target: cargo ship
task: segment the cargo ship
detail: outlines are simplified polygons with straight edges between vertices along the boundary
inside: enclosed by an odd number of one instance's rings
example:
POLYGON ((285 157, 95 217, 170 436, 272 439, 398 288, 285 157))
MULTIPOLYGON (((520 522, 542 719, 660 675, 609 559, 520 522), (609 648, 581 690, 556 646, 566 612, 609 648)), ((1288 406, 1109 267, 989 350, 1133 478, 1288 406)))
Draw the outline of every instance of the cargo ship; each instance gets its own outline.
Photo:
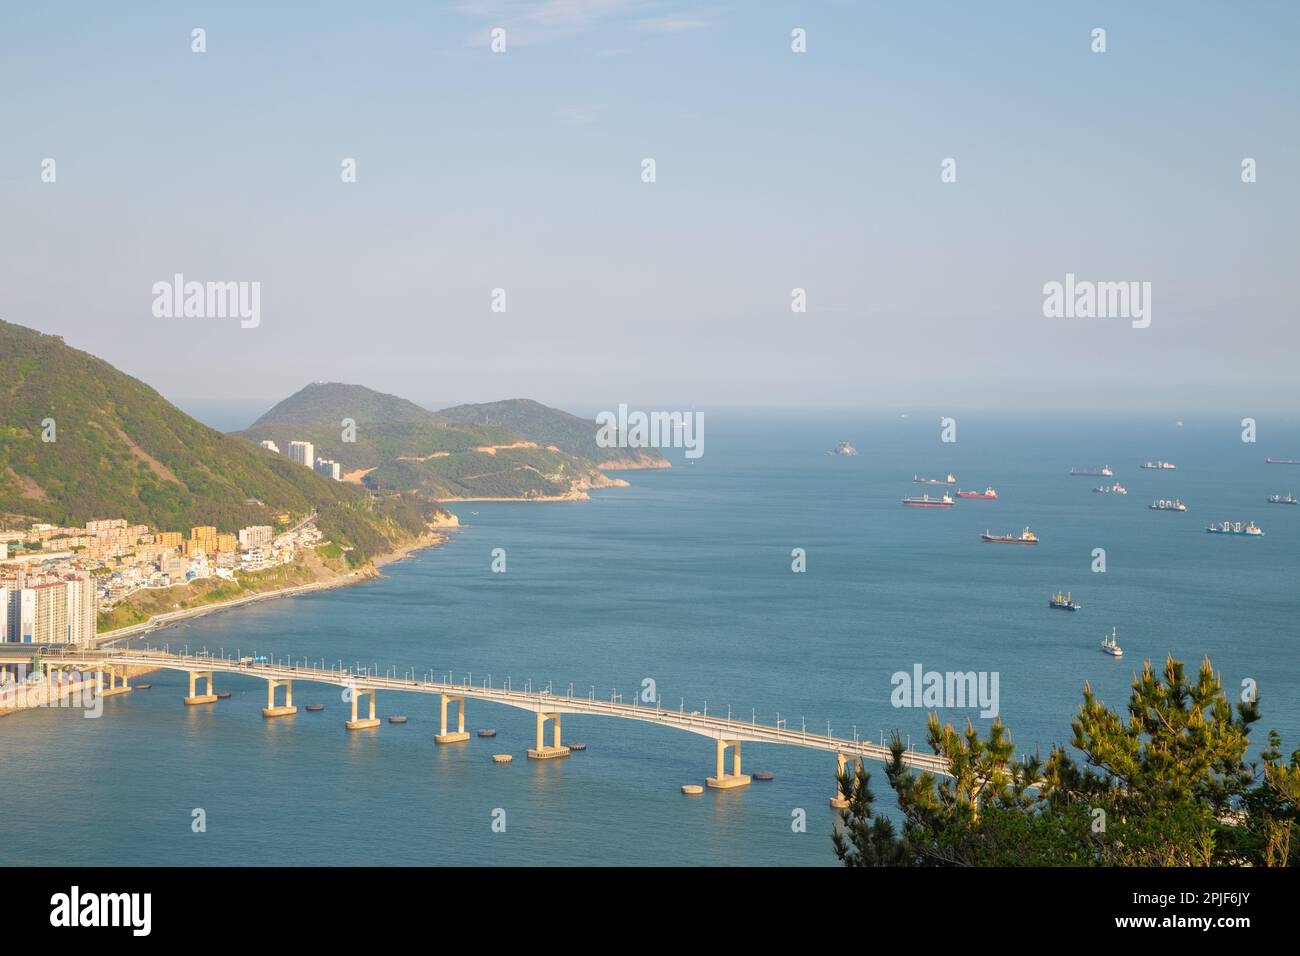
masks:
POLYGON ((1108 465, 1104 465, 1101 469, 1091 468, 1082 468, 1072 467, 1070 474, 1074 476, 1105 477, 1113 477, 1114 472, 1108 465))
POLYGON ((1300 503, 1294 494, 1288 494, 1286 495, 1272 495, 1267 499, 1269 503, 1293 505, 1300 503))
POLYGON ((1103 638, 1101 645, 1102 651, 1115 657, 1122 657, 1123 653, 1122 649, 1117 643, 1117 629, 1113 627, 1112 634, 1107 638, 1103 638))
POLYGON ((930 485, 952 485, 956 483, 955 477, 950 473, 943 479, 935 479, 925 478, 915 475, 913 479, 914 483, 918 483, 930 485))
POLYGON ((1063 595, 1059 590, 1056 595, 1050 598, 1049 602, 1049 606, 1053 608, 1067 610, 1073 612, 1080 609, 1081 605, 1071 600, 1070 592, 1067 592, 1063 595))
POLYGON ((906 497, 902 499, 902 505, 909 507, 940 508, 952 508, 954 503, 951 496, 946 494, 939 498, 932 498, 927 494, 919 496, 906 497))
POLYGON ((992 500, 996 500, 998 496, 997 492, 991 487, 986 487, 985 492, 965 491, 957 491, 957 497, 969 499, 992 500))
POLYGON ((1127 489, 1118 482, 1111 486, 1102 485, 1093 489, 1094 493, 1110 493, 1122 495, 1127 494, 1127 489))
POLYGON ((1300 460, 1290 459, 1275 459, 1271 457, 1266 459, 1266 463, 1271 464, 1294 465, 1300 465, 1300 460))
POLYGON ((1188 507, 1178 499, 1170 500, 1159 499, 1153 502, 1148 508, 1152 510, 1186 512, 1188 507))
POLYGON ((1229 522, 1225 521, 1217 525, 1211 524, 1206 529, 1207 533, 1216 534, 1252 536, 1263 536, 1264 532, 1251 521, 1243 527, 1242 522, 1229 522))
POLYGON ((984 542, 1035 545, 1039 542, 1038 536, 1026 527, 1019 536, 1008 535, 993 535, 988 530, 980 536, 984 542))
POLYGON ((1172 463, 1161 460, 1156 462, 1149 461, 1145 462, 1141 467, 1148 470, 1176 470, 1177 466, 1172 463))

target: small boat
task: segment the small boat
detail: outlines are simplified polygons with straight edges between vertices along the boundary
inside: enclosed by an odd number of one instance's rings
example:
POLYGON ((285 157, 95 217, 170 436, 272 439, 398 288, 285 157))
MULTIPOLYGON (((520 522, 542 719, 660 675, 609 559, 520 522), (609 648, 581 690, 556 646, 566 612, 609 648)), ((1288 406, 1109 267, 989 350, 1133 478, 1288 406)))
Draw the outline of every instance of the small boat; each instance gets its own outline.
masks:
POLYGON ((1116 628, 1112 627, 1112 634, 1107 638, 1103 638, 1101 645, 1101 649, 1106 653, 1115 657, 1123 657, 1123 650, 1117 643, 1116 628))
POLYGON ((394 715, 387 718, 387 719, 390 724, 403 724, 407 723, 407 717, 402 715, 394 715))
POLYGON ((952 485, 956 483, 955 477, 950 473, 943 479, 933 479, 920 477, 914 474, 913 482, 930 485, 952 485))
POLYGON ((909 507, 940 508, 949 508, 953 507, 953 499, 950 495, 946 494, 939 498, 932 499, 928 494, 920 496, 906 497, 902 499, 902 505, 909 507))
POLYGON ((1206 529, 1207 533, 1216 534, 1250 536, 1256 537, 1263 536, 1264 532, 1252 521, 1244 526, 1241 522, 1231 522, 1225 521, 1217 525, 1211 524, 1206 529))
POLYGON ((311 703, 306 705, 306 711, 311 712, 320 712, 324 710, 324 705, 320 703, 311 703))
POLYGON ((1070 592, 1063 593, 1059 592, 1049 600, 1049 606, 1053 608, 1067 610, 1072 612, 1077 611, 1081 608, 1081 605, 1072 601, 1070 592))
POLYGON ((1169 500, 1160 499, 1153 502, 1148 508, 1151 510, 1186 512, 1188 508, 1179 499, 1169 500))
POLYGON ((1269 503, 1293 505, 1300 503, 1294 494, 1287 494, 1285 495, 1272 495, 1267 499, 1269 503))
POLYGON ((984 542, 1035 545, 1039 542, 1038 536, 1026 527, 1019 536, 1008 535, 993 535, 988 530, 980 536, 984 542))
POLYGON ((495 729, 482 729, 477 732, 477 736, 484 738, 488 738, 495 737, 497 733, 495 729))
POLYGON ((965 491, 958 490, 957 497, 960 498, 986 500, 996 500, 998 496, 997 492, 991 487, 986 487, 985 492, 965 491))

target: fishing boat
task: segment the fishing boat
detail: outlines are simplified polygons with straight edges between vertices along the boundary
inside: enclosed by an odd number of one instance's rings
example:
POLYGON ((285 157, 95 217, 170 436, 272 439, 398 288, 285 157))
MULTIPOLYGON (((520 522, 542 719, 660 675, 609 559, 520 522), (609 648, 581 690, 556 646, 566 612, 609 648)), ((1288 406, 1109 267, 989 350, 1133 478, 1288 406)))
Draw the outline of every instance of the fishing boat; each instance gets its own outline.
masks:
POLYGON ((1112 633, 1108 638, 1104 637, 1101 643, 1101 649, 1106 653, 1115 657, 1123 657, 1123 650, 1117 643, 1117 633, 1116 628, 1112 627, 1112 633))

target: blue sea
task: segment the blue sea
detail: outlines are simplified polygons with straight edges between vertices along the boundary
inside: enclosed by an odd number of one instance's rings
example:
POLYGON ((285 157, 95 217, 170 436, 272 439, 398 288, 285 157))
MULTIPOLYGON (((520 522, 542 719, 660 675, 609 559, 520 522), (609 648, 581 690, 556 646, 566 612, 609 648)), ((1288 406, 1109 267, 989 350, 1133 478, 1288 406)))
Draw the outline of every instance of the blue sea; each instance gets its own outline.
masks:
MULTIPOLYGON (((453 506, 464 526, 448 544, 389 566, 376 582, 224 612, 151 634, 147 643, 467 676, 631 700, 650 679, 664 704, 877 740, 896 729, 916 747, 925 747, 926 710, 891 706, 892 675, 914 669, 997 673, 1000 715, 1023 753, 1068 743, 1085 681, 1122 712, 1135 670, 1172 654, 1194 667, 1207 655, 1234 700, 1247 680, 1257 683, 1264 717, 1255 738, 1276 727, 1288 752, 1299 744, 1300 508, 1265 504, 1268 494, 1300 491, 1300 467, 1265 465, 1265 456, 1300 457, 1300 426, 1260 419, 1258 443, 1241 442, 1240 415, 1162 420, 957 415, 956 443, 941 442, 938 416, 708 412, 704 457, 692 462, 673 452, 673 469, 623 474, 632 484, 576 503, 464 503, 453 506), (910 478, 952 471, 962 489, 997 488, 1000 501, 961 501, 951 510, 903 509, 899 498, 926 490, 910 478), (1108 464, 1128 496, 1092 494, 1100 478, 1070 477, 1069 467, 1108 464), (1259 539, 1205 535, 1208 521, 1255 520, 1267 533, 1259 539), (1037 548, 982 544, 980 532, 1018 533, 1027 525, 1042 538, 1037 548), (1084 609, 1072 614, 1048 609, 1048 596, 1069 589, 1084 609), (1126 656, 1112 660, 1097 645, 1115 626, 1126 656), (1152 499, 1179 497, 1188 513, 1150 512, 1152 499), (854 459, 826 454, 841 439, 861 450, 854 459), (1138 469, 1155 457, 1176 462, 1173 473, 1138 469), (491 571, 496 548, 506 550, 506 573, 491 571), (806 572, 792 572, 794 548, 806 552, 806 572), (1093 571, 1096 548, 1105 549, 1105 573, 1093 571)), ((335 687, 295 685, 295 704, 324 703, 324 712, 263 720, 264 682, 218 674, 231 699, 196 709, 182 706, 183 675, 164 672, 145 678, 153 688, 105 701, 102 720, 71 710, 30 711, 0 719, 0 864, 439 864, 832 865, 834 761, 827 753, 745 744, 743 767, 776 775, 742 790, 683 797, 679 788, 713 773, 713 741, 673 730, 606 718, 565 716, 564 737, 588 746, 564 761, 529 762, 534 715, 470 700, 466 727, 497 729, 497 738, 436 747, 437 698, 380 693, 379 715, 405 714, 410 722, 352 734, 342 727, 347 708, 335 687), (514 753, 512 765, 493 765, 496 752, 514 753)), ((942 709, 943 720, 990 725, 974 708, 942 709)), ((883 810, 893 806, 882 771, 872 777, 883 810)))

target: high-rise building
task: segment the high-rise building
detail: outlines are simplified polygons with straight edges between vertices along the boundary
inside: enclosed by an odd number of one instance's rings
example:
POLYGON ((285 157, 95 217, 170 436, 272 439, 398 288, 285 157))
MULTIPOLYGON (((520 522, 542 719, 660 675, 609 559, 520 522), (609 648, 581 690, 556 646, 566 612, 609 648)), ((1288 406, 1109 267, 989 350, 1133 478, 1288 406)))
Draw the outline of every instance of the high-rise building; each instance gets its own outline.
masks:
POLYGON ((60 644, 69 641, 68 601, 65 582, 51 581, 24 588, 21 593, 21 603, 20 638, 23 643, 43 643, 60 644))
POLYGON ((236 535, 223 533, 217 535, 216 544, 216 553, 236 552, 238 545, 238 540, 236 535))
POLYGON ((310 468, 314 466, 314 446, 312 442, 298 441, 291 441, 289 445, 289 458, 295 463, 303 465, 310 468))
POLYGON ((318 473, 337 481, 342 481, 341 464, 332 460, 316 458, 314 470, 318 473))
POLYGON ((176 548, 181 546, 183 537, 181 532, 159 532, 156 538, 156 543, 165 548, 176 548))
POLYGON ((269 526, 250 526, 238 531, 238 538, 240 550, 246 551, 271 544, 274 530, 269 526))
POLYGON ((92 644, 97 631, 97 613, 94 580, 88 572, 77 572, 64 579, 68 611, 68 642, 80 645, 92 644))
POLYGON ((43 576, 32 579, 7 579, 0 587, 0 641, 13 643, 88 644, 93 641, 97 628, 95 589, 93 580, 87 572, 77 572, 62 579, 49 579, 43 576))
POLYGON ((0 644, 10 641, 10 614, 9 610, 10 602, 10 595, 14 592, 8 582, 0 582, 0 644))
POLYGON ((190 539, 192 543, 191 548, 201 550, 206 554, 216 553, 218 533, 216 528, 212 526, 199 526, 191 529, 190 539))

